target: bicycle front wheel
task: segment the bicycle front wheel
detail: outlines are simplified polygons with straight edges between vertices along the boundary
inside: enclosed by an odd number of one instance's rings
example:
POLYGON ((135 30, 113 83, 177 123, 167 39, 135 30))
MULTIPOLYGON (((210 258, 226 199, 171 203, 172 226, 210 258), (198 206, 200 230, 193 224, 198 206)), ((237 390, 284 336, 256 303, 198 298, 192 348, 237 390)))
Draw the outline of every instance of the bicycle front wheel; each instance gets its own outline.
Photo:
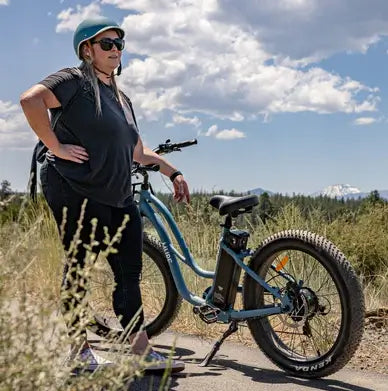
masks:
MULTIPOLYGON (((143 306, 143 310, 145 321, 145 330, 150 338, 159 334, 166 330, 178 314, 182 302, 182 298, 177 291, 167 260, 165 256, 160 242, 146 233, 144 233, 143 246, 143 255, 142 259, 143 263, 140 286, 143 306)), ((114 287, 114 277, 107 260, 102 260, 101 264, 96 266, 90 282, 90 294, 88 300, 88 305, 92 312, 93 322, 88 326, 89 330, 100 336, 105 337, 110 334, 120 335, 123 331, 112 307, 112 294, 114 287)))
MULTIPOLYGON (((330 375, 344 366, 355 352, 362 338, 364 322, 364 299, 361 286, 355 272, 343 254, 329 241, 315 234, 305 231, 292 230, 278 233, 268 238, 252 257, 249 266, 271 286, 278 288, 282 293, 287 293, 292 299, 294 309, 289 314, 280 314, 258 319, 248 319, 248 325, 252 335, 258 345, 271 361, 293 375, 308 378, 315 378, 330 375)), ((249 276, 245 275, 243 289, 244 309, 249 310, 280 303, 249 276)))

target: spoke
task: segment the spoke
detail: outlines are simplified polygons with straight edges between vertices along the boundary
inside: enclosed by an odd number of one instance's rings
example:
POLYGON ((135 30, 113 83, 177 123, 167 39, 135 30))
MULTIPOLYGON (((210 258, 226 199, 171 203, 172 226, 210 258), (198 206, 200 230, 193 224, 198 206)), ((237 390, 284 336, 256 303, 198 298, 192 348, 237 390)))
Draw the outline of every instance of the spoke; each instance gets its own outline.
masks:
POLYGON ((281 331, 277 333, 283 334, 287 334, 294 335, 294 336, 297 335, 304 335, 303 333, 299 333, 287 331, 281 331))
POLYGON ((295 335, 296 334, 292 333, 291 342, 291 348, 292 356, 293 356, 295 355, 293 342, 294 340, 295 335))
MULTIPOLYGON (((309 335, 306 336, 310 339, 315 350, 318 358, 319 357, 321 356, 319 349, 318 350, 317 346, 315 342, 315 339, 311 331, 311 325, 310 324, 306 322, 307 327, 309 327, 310 329, 309 335)), ((314 328, 313 329, 314 331, 314 328)))
MULTIPOLYGON (((316 293, 320 292, 322 288, 326 286, 327 284, 329 284, 327 283, 332 281, 331 277, 329 273, 327 273, 326 280, 325 278, 324 283, 322 283, 320 287, 315 290, 315 294, 316 293)), ((335 287, 334 281, 333 284, 335 287)))
POLYGON ((311 271, 309 275, 305 281, 305 284, 303 285, 306 285, 310 279, 310 278, 315 270, 314 266, 313 268, 312 266, 311 271))
POLYGON ((299 334, 300 336, 300 341, 303 351, 305 359, 306 357, 307 359, 307 354, 305 348, 303 339, 304 335, 305 334, 299 334))
POLYGON ((322 294, 317 295, 317 297, 321 297, 332 296, 338 296, 338 295, 337 291, 336 293, 332 293, 322 294))
POLYGON ((296 273, 297 275, 295 268, 294 262, 294 258, 290 256, 291 260, 291 262, 290 260, 293 272, 292 276, 296 279, 296 273))
POLYGON ((335 324, 335 322, 330 322, 330 321, 325 318, 327 317, 321 316, 315 316, 313 319, 320 322, 324 322, 331 328, 336 328, 339 333, 340 327, 335 324))
POLYGON ((302 255, 303 261, 303 272, 302 277, 303 275, 303 281, 305 282, 306 280, 305 273, 307 273, 306 270, 307 270, 306 265, 306 258, 307 254, 303 253, 302 255))
POLYGON ((273 325, 271 326, 274 331, 276 330, 274 329, 280 325, 280 324, 284 323, 283 320, 280 319, 279 323, 278 323, 275 325, 273 325))

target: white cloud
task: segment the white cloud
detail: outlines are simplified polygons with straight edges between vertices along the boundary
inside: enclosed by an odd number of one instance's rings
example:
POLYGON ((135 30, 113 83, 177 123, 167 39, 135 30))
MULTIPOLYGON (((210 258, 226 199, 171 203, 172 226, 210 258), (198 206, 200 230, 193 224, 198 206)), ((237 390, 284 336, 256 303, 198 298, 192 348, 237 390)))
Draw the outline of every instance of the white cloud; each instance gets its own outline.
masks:
POLYGON ((6 148, 17 149, 32 148, 38 139, 30 128, 20 107, 12 102, 0 100, 0 149, 6 148))
POLYGON ((219 130, 217 125, 213 125, 212 126, 211 125, 205 134, 203 135, 208 136, 223 140, 229 140, 241 138, 245 138, 246 137, 244 133, 234 128, 230 129, 227 129, 219 130))
POLYGON ((9 0, 0 0, 0 6, 3 5, 9 5, 9 0))
MULTIPOLYGON (((291 55, 311 37, 300 40, 287 39, 287 45, 295 48, 294 52, 280 51, 280 46, 271 44, 266 31, 262 32, 249 17, 248 13, 278 14, 271 31, 275 34, 284 34, 289 24, 283 25, 288 11, 290 16, 301 20, 317 13, 320 7, 328 12, 325 6, 313 0, 300 1, 282 0, 277 2, 262 0, 263 6, 258 7, 256 2, 241 1, 241 11, 239 2, 179 0, 174 2, 163 0, 103 0, 108 3, 130 10, 122 25, 126 32, 126 50, 141 56, 130 61, 124 69, 120 81, 121 86, 132 93, 139 115, 149 120, 157 120, 165 109, 179 115, 194 113, 235 121, 261 116, 266 119, 271 113, 308 111, 320 113, 332 113, 336 112, 359 113, 366 111, 375 111, 379 100, 376 90, 351 79, 324 70, 318 66, 305 68, 306 59, 316 56, 316 49, 325 52, 326 45, 316 46, 314 50, 303 49, 303 56, 291 55)), ((308 24, 306 20, 304 29, 308 32, 308 24)), ((262 29, 267 28, 268 20, 262 29)))
POLYGON ((374 0, 370 1, 360 0, 303 0, 280 0, 276 1, 270 0, 253 1, 249 0, 242 0, 235 2, 228 0, 218 0, 219 6, 213 17, 224 22, 234 23, 240 26, 245 31, 249 31, 263 43, 264 49, 274 54, 278 61, 287 60, 295 60, 305 64, 325 58, 339 52, 359 52, 364 53, 368 48, 379 40, 381 36, 388 35, 388 2, 384 0, 374 0))
POLYGON ((201 126, 201 122, 198 117, 186 117, 182 115, 178 115, 176 114, 174 115, 173 116, 173 123, 176 124, 186 124, 191 125, 197 128, 201 126))
POLYGON ((179 2, 173 2, 170 0, 102 0, 101 2, 104 4, 109 4, 117 6, 119 8, 127 10, 131 10, 140 12, 147 11, 152 8, 154 10, 164 10, 168 8, 175 8, 179 2))
POLYGON ((101 15, 101 8, 98 2, 93 2, 88 5, 83 7, 79 5, 76 6, 76 9, 70 8, 63 10, 57 15, 57 19, 60 21, 56 27, 56 32, 59 33, 70 31, 74 31, 80 22, 81 23, 84 19, 101 15))
POLYGON ((370 117, 360 117, 356 119, 355 119, 353 123, 356 125, 360 126, 363 125, 369 125, 376 122, 377 121, 376 118, 370 117))

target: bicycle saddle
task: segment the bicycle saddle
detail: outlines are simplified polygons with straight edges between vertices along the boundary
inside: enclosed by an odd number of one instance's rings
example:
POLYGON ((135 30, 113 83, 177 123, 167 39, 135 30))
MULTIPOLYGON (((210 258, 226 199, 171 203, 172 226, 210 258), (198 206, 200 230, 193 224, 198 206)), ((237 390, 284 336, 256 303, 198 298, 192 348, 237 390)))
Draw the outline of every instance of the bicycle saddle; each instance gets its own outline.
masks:
POLYGON ((258 205, 259 201, 258 197, 255 195, 250 195, 239 197, 235 197, 219 195, 214 195, 210 200, 210 205, 219 210, 220 216, 228 214, 236 215, 250 210, 254 206, 258 205))

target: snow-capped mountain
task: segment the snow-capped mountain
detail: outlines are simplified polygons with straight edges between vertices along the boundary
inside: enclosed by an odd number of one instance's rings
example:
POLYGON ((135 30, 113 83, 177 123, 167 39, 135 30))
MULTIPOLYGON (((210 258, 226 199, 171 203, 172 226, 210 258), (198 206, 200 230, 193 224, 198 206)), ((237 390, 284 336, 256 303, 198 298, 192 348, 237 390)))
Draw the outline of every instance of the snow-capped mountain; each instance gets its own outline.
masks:
POLYGON ((336 184, 327 187, 323 189, 324 190, 312 194, 312 196, 318 196, 320 195, 329 197, 334 198, 336 197, 339 198, 351 196, 352 197, 357 197, 361 195, 361 191, 356 187, 352 186, 348 184, 336 184))
MULTIPOLYGON (((311 194, 311 196, 315 197, 320 195, 327 196, 333 198, 355 199, 368 197, 370 195, 370 191, 368 192, 362 192, 356 187, 352 186, 348 184, 338 184, 329 186, 321 191, 311 194)), ((388 190, 378 190, 379 194, 381 198, 388 199, 388 190)))
MULTIPOLYGON (((320 191, 310 194, 311 197, 325 196, 333 198, 355 199, 368 197, 371 191, 365 192, 361 192, 357 187, 347 184, 335 184, 327 187, 320 191)), ((257 188, 247 191, 248 194, 253 194, 260 195, 265 192, 266 192, 270 195, 276 194, 274 192, 260 188, 257 188)), ((380 197, 384 199, 388 200, 388 190, 378 190, 380 197)), ((286 192, 282 194, 287 195, 286 192)))

